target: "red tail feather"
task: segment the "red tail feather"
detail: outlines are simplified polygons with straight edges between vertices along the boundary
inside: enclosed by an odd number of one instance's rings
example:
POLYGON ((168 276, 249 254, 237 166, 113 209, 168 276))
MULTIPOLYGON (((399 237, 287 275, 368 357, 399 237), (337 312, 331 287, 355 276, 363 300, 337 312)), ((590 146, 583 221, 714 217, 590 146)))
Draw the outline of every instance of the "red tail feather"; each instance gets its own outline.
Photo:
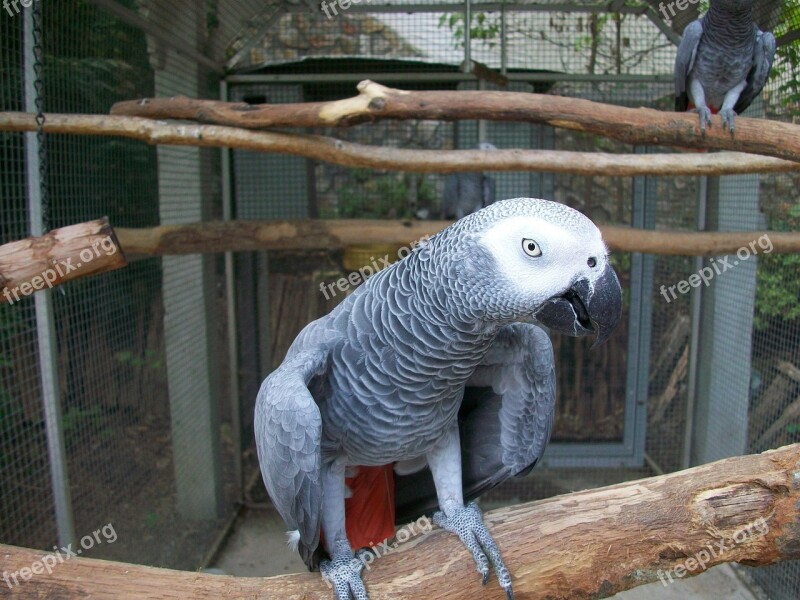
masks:
POLYGON ((395 499, 393 473, 393 464, 376 467, 358 467, 358 471, 354 477, 346 478, 345 482, 353 495, 345 500, 346 533, 353 549, 373 546, 395 535, 395 499))

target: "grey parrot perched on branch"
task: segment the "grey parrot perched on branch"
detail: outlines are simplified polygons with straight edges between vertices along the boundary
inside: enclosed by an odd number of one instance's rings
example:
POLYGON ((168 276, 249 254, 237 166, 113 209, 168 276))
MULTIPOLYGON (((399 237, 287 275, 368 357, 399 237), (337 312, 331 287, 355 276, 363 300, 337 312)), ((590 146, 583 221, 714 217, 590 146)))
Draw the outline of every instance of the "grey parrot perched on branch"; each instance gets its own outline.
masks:
POLYGON ((540 199, 521 198, 502 201, 463 218, 419 246, 402 260, 375 274, 329 314, 307 325, 294 341, 281 365, 263 381, 255 407, 255 431, 259 460, 265 485, 305 563, 311 568, 319 567, 340 600, 368 598, 360 575, 364 564, 353 551, 393 536, 396 517, 421 514, 438 508, 433 522, 458 535, 472 554, 485 585, 492 566, 509 599, 513 598, 511 578, 477 505, 466 502, 510 477, 525 474, 541 459, 550 435, 555 405, 554 357, 550 339, 540 325, 573 336, 596 335, 597 344, 608 337, 622 314, 621 290, 599 230, 587 217, 564 205, 540 199))
MULTIPOLYGON (((467 215, 486 207, 495 202, 496 196, 496 186, 493 178, 480 172, 465 172, 451 174, 446 178, 443 193, 441 219, 460 219, 467 215)), ((478 144, 477 149, 492 151, 497 149, 493 144, 486 142, 478 144)))
POLYGON ((675 67, 675 79, 676 111, 684 111, 694 108, 699 114, 701 130, 711 127, 711 115, 719 112, 725 125, 733 134, 735 116, 745 110, 762 91, 771 70, 776 49, 776 40, 773 34, 760 31, 753 21, 752 11, 754 0, 711 0, 710 7, 706 15, 686 26, 677 53, 675 67))

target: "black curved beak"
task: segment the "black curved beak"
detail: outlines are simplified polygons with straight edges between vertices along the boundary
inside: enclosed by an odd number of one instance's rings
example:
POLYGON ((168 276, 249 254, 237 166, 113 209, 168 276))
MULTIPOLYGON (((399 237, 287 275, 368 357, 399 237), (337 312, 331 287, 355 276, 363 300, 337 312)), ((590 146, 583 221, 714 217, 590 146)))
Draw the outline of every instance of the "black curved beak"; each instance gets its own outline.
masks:
POLYGON ((622 293, 620 283, 614 270, 608 263, 601 275, 592 286, 588 279, 580 279, 565 293, 547 301, 537 313, 535 318, 541 324, 555 331, 576 337, 595 334, 596 338, 592 348, 603 343, 614 330, 622 314, 622 293))

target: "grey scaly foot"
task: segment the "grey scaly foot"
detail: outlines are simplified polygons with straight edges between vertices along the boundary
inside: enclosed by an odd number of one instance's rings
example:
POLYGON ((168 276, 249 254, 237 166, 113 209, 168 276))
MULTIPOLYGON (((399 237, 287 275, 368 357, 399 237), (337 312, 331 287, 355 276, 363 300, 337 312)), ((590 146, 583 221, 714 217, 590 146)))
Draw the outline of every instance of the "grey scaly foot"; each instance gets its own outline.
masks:
POLYGON ((503 562, 498 548, 485 525, 482 518, 482 513, 476 502, 471 502, 464 507, 451 509, 449 516, 441 511, 436 512, 433 517, 434 523, 447 530, 457 534, 466 547, 472 554, 482 578, 482 583, 486 586, 489 576, 489 560, 492 565, 497 576, 499 584, 506 592, 508 600, 514 599, 510 574, 503 562))
POLYGON ((732 109, 722 109, 719 114, 721 115, 723 123, 723 127, 729 127, 730 134, 733 134, 735 129, 734 120, 737 113, 732 109))
POLYGON ((365 562, 354 556, 347 541, 340 540, 335 543, 333 560, 324 560, 320 562, 320 570, 322 575, 332 586, 337 600, 369 600, 361 575, 365 562))
POLYGON ((705 133, 707 128, 711 128, 712 124, 712 115, 711 110, 706 106, 696 108, 693 110, 699 114, 701 131, 705 133))

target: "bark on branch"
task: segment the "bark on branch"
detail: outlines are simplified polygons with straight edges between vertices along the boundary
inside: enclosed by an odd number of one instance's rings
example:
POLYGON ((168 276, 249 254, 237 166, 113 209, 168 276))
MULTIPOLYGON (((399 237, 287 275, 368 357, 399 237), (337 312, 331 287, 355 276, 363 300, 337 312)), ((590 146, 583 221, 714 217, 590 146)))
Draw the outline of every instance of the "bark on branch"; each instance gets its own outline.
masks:
POLYGON ((679 146, 741 151, 800 161, 800 125, 761 119, 737 117, 735 136, 722 127, 721 117, 715 115, 712 128, 703 134, 696 114, 667 112, 644 108, 631 108, 574 98, 517 92, 479 91, 407 91, 391 88, 366 80, 358 84, 359 95, 348 99, 326 102, 254 105, 192 99, 184 97, 148 99, 120 102, 112 107, 112 114, 162 119, 166 118, 195 120, 199 122, 250 128, 301 127, 343 127, 385 119, 464 120, 487 120, 544 123, 557 127, 596 134, 633 144, 679 146))
POLYGON ((14 303, 38 290, 54 287, 68 281, 116 269, 126 265, 126 260, 107 217, 93 221, 69 226, 54 230, 41 237, 32 237, 0 246, 0 303, 14 303))
MULTIPOLYGON (((759 566, 800 557, 800 448, 797 444, 761 454, 732 458, 680 472, 562 496, 488 512, 484 517, 510 568, 517 597, 532 600, 572 600, 604 598, 645 583, 697 575, 705 569, 727 561, 759 566)), ((330 599, 332 594, 318 574, 307 573, 268 578, 242 578, 175 571, 74 557, 55 566, 50 573, 32 574, 30 568, 41 560, 42 552, 0 545, 4 571, 17 574, 25 568, 30 579, 17 585, 0 585, 0 597, 83 598, 111 599, 220 598, 330 599)), ((493 576, 487 587, 481 586, 471 555, 453 534, 438 529, 415 537, 373 561, 363 577, 372 600, 478 598, 506 598, 493 576)))
MULTIPOLYGON (((337 249, 358 244, 395 244, 399 247, 436 233, 449 225, 450 221, 336 220, 244 221, 212 222, 162 226, 145 229, 117 228, 117 235, 127 254, 152 255, 189 254, 261 250, 316 250, 337 249)), ((757 243, 750 253, 764 254, 770 248, 765 239, 763 247, 757 245, 758 240, 766 235, 774 253, 800 253, 800 233, 778 232, 693 232, 644 230, 618 226, 602 225, 600 229, 608 246, 614 251, 686 256, 704 255, 715 256, 734 253, 741 248, 749 248, 752 241, 757 243)))
MULTIPOLYGON (((378 147, 347 142, 324 136, 252 131, 239 128, 213 125, 174 125, 138 117, 48 114, 44 129, 50 133, 101 136, 118 136, 155 144, 245 149, 253 151, 290 154, 348 167, 431 173, 444 173, 474 171, 528 171, 561 173, 588 176, 674 176, 678 175, 715 176, 738 174, 800 171, 800 164, 787 160, 738 152, 724 152, 708 154, 681 153, 648 155, 536 150, 500 150, 491 152, 471 150, 425 150, 378 147)), ((36 131, 35 115, 27 113, 0 112, 0 131, 36 131)))

